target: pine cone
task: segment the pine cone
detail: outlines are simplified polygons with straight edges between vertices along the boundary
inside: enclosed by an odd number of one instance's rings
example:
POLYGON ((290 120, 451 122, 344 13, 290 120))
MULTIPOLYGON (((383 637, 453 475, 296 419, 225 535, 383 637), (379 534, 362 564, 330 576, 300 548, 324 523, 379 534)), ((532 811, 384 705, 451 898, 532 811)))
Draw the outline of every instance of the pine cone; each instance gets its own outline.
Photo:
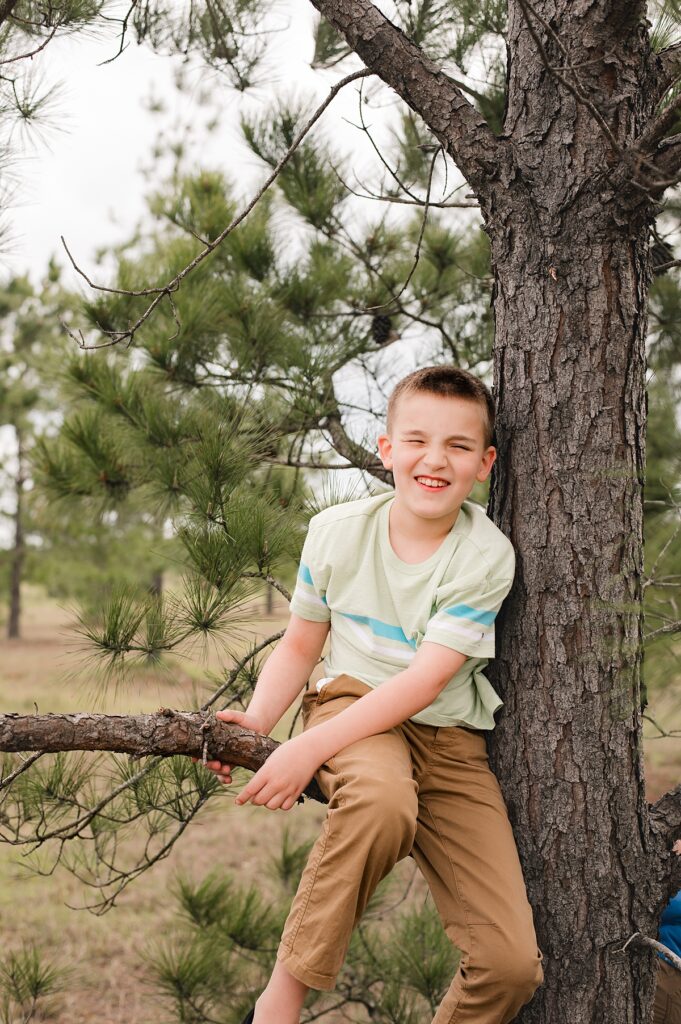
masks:
POLYGON ((391 318, 386 315, 376 315, 372 321, 372 336, 375 343, 380 346, 384 344, 391 339, 391 318))

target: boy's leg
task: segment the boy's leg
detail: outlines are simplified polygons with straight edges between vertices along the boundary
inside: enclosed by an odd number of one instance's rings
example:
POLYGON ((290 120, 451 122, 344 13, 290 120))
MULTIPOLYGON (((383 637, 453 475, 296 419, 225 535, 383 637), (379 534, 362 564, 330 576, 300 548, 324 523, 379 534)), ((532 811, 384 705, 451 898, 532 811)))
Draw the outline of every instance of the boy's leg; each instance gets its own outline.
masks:
POLYGON ((409 738, 419 790, 419 815, 413 855, 428 884, 449 939, 463 952, 459 968, 432 1024, 508 1024, 542 981, 541 958, 515 843, 498 781, 489 768, 484 734, 457 727, 440 728, 427 749, 415 723, 407 722, 402 727, 409 738))
MULTIPOLYGON (((277 958, 293 976, 313 989, 332 990, 348 949, 351 934, 379 881, 411 850, 416 827, 417 795, 408 743, 399 728, 349 745, 318 770, 316 777, 329 802, 323 829, 311 852, 282 935, 277 958)), ((333 717, 371 689, 348 676, 342 676, 325 685, 317 699, 306 698, 306 730, 333 717)))

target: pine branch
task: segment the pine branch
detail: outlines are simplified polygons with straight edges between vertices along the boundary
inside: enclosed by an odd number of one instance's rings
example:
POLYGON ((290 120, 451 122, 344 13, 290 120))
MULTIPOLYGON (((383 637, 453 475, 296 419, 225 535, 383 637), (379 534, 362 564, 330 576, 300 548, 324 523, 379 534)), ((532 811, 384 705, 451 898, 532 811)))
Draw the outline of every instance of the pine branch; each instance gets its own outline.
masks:
POLYGON ((63 329, 82 349, 88 351, 115 346, 124 343, 131 345, 135 335, 165 298, 169 301, 178 332, 181 326, 172 295, 180 288, 182 282, 200 264, 217 249, 248 215, 277 178, 305 137, 338 93, 345 85, 369 75, 370 71, 362 70, 348 75, 334 85, 325 99, 297 134, 288 149, 280 159, 263 185, 242 211, 173 278, 163 286, 133 290, 101 286, 92 281, 74 259, 63 236, 61 236, 62 244, 74 269, 88 284, 92 289, 106 293, 134 297, 154 297, 145 310, 126 331, 101 331, 110 340, 97 345, 87 345, 81 331, 75 333, 66 323, 62 322, 63 329))
MULTIPOLYGON (((227 725, 206 714, 162 709, 154 714, 122 716, 81 713, 21 716, 16 714, 0 715, 0 752, 40 751, 47 753, 76 750, 83 751, 101 750, 138 756, 161 756, 184 755, 206 760, 217 760, 256 771, 279 745, 276 741, 238 726, 227 725)), ((303 793, 311 799, 327 802, 313 779, 303 793)))
POLYGON ((377 75, 419 114, 453 159, 477 194, 482 198, 489 195, 493 181, 507 182, 513 175, 514 163, 511 148, 505 141, 496 137, 485 120, 448 75, 444 72, 415 44, 368 0, 312 0, 313 5, 344 38, 371 71, 377 75))

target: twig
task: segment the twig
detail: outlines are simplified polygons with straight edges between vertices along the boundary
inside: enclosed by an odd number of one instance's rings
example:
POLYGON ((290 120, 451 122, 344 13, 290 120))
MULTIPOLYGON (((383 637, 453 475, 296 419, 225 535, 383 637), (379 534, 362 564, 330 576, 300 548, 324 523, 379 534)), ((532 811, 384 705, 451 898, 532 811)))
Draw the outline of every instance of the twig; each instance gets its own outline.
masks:
MULTIPOLYGON (((338 172, 336 168, 332 167, 333 172, 345 189, 358 198, 367 199, 401 205, 410 205, 422 207, 426 204, 424 199, 406 199, 395 196, 374 193, 365 184, 358 180, 359 184, 365 189, 365 194, 358 192, 347 184, 338 172)), ((435 208, 445 209, 454 208, 472 208, 479 209, 479 203, 474 201, 451 202, 441 201, 429 201, 428 206, 435 208)))
POLYGON ((665 625, 658 628, 649 633, 644 635, 643 640, 646 642, 659 636, 672 633, 681 632, 681 620, 670 622, 665 625))
POLYGON ((44 49, 54 37, 57 31, 60 26, 57 23, 53 28, 49 36, 44 40, 42 44, 32 51, 10 58, 0 61, 0 66, 6 65, 21 60, 34 57, 36 55, 44 49))
MULTIPOLYGON (((388 163, 385 159, 378 146, 375 142, 366 124, 362 109, 363 89, 360 85, 359 96, 359 113, 361 129, 365 133, 380 161, 402 190, 415 201, 418 197, 401 181, 396 171, 388 163)), ((355 124, 354 127, 359 127, 355 124)))
POLYGON ((654 267, 655 272, 661 272, 676 267, 681 266, 681 260, 674 260, 663 264, 659 264, 654 267))
POLYGON ((674 966, 676 970, 681 972, 681 958, 663 944, 656 940, 644 935, 639 932, 635 932, 625 943, 619 952, 624 952, 630 944, 636 946, 642 946, 653 949, 659 953, 663 954, 666 959, 674 966))
MULTIPOLYGON (((347 76, 337 83, 296 136, 287 151, 278 162, 265 182, 241 213, 235 216, 228 226, 167 284, 161 287, 138 290, 115 289, 94 284, 77 265, 68 249, 63 235, 61 241, 74 268, 88 283, 95 290, 133 297, 151 295, 156 296, 135 323, 125 331, 101 331, 111 339, 108 345, 118 344, 127 339, 129 345, 142 324, 146 321, 165 296, 177 291, 183 279, 205 260, 248 215, 262 196, 273 183, 307 134, 341 89, 353 81, 370 76, 373 72, 367 69, 362 69, 347 76)), ((67 325, 63 324, 68 334, 82 348, 88 349, 107 346, 90 346, 85 344, 81 334, 80 340, 67 325)))
POLYGON ((209 709, 233 683, 244 666, 266 647, 280 639, 284 634, 283 630, 270 636, 250 650, 233 668, 224 684, 212 694, 210 698, 201 706, 200 710, 205 711, 209 709))
POLYGON ((407 277, 398 293, 392 297, 390 301, 386 303, 368 308, 371 312, 389 307, 396 300, 400 298, 407 288, 417 268, 420 258, 421 247, 426 228, 430 203, 430 197, 435 165, 437 159, 440 154, 444 155, 444 149, 441 145, 434 154, 432 159, 428 181, 422 221, 415 252, 412 266, 407 277))
POLYGON ((646 737, 648 739, 655 739, 669 737, 676 737, 681 735, 681 730, 666 731, 659 725, 657 721, 647 714, 643 714, 642 718, 659 730, 660 736, 646 737))
POLYGON ((243 578, 252 578, 261 579, 266 582, 280 593, 289 603, 292 597, 291 593, 270 574, 262 572, 244 572, 241 574, 243 578))
POLYGON ((43 751, 39 751, 22 760, 24 762, 7 776, 0 778, 0 790, 1 790, 9 786, 15 779, 29 768, 45 753, 43 751))

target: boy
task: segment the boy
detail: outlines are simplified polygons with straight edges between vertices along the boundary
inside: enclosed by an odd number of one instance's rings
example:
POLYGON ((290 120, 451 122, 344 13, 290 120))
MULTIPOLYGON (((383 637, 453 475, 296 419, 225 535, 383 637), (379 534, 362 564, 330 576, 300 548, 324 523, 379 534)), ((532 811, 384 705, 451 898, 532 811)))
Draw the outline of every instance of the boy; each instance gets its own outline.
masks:
MULTIPOLYGON (((497 454, 492 444, 494 408, 489 390, 468 372, 445 366, 419 369, 400 382, 389 400, 386 432, 377 441, 382 464, 394 474, 395 491, 326 509, 310 521, 287 631, 263 669, 247 712, 226 711, 217 716, 267 735, 309 679, 330 631, 325 679, 303 697, 304 732, 278 747, 235 800, 289 810, 314 774, 330 803, 321 834, 312 850, 283 933, 272 978, 246 1021, 256 1024, 298 1024, 307 989, 333 989, 351 934, 377 884, 401 858, 411 854, 424 874, 449 938, 462 952, 461 964, 432 1024, 507 1024, 530 998, 542 979, 541 961, 514 840, 497 780, 488 767, 484 730, 492 728, 500 700, 481 670, 494 654, 494 618, 513 581, 513 547, 478 506, 465 501, 476 482, 487 479, 497 454)), ((229 784, 231 767, 211 761, 208 766, 229 784)))

